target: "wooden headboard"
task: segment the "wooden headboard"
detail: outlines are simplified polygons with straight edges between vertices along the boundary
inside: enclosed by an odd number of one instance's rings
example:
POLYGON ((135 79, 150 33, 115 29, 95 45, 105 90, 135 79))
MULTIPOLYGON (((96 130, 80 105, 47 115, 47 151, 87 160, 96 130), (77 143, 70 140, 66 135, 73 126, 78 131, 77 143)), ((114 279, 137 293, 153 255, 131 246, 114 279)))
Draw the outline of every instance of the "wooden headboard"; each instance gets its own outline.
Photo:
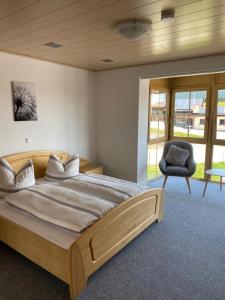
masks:
MULTIPOLYGON (((7 160, 16 172, 29 160, 32 159, 34 166, 35 176, 36 178, 40 178, 45 176, 45 172, 47 165, 48 159, 50 154, 53 152, 62 160, 66 160, 70 157, 69 153, 60 151, 33 151, 31 152, 25 152, 2 157, 3 158, 7 160)), ((90 163, 86 160, 82 158, 80 158, 80 167, 84 167, 90 163)))

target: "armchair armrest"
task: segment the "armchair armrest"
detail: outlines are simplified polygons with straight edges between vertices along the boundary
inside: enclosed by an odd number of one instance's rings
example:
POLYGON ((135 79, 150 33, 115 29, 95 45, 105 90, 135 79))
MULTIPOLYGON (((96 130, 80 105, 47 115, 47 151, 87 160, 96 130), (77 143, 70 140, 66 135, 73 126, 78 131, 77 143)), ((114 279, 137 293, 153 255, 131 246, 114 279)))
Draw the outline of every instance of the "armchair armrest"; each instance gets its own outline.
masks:
POLYGON ((161 172, 163 173, 165 170, 167 166, 167 163, 165 159, 163 158, 162 157, 159 163, 159 167, 161 172))
POLYGON ((195 173, 196 169, 196 164, 194 160, 192 159, 188 159, 187 164, 187 168, 188 166, 189 172, 193 175, 195 173))

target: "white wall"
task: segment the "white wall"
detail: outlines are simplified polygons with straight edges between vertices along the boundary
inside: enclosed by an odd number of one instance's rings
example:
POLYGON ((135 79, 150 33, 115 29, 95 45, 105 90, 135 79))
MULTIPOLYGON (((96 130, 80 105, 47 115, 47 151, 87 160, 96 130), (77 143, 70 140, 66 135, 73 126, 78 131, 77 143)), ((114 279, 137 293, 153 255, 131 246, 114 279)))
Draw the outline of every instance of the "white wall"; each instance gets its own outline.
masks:
POLYGON ((113 176, 134 181, 145 181, 146 177, 147 149, 147 126, 148 126, 146 110, 148 106, 148 92, 146 86, 146 81, 139 83, 140 79, 147 78, 167 77, 171 76, 210 72, 217 72, 225 70, 225 55, 216 55, 212 56, 182 60, 171 62, 154 64, 136 67, 127 68, 98 72, 97 81, 97 162, 104 165, 106 173, 113 176))
POLYGON ((68 151, 72 153, 80 153, 80 155, 94 162, 96 157, 96 73, 83 70, 37 60, 8 54, 0 53, 0 156, 26 151, 33 150, 55 149, 68 151), (11 87, 9 82, 14 80, 17 81, 32 82, 36 84, 37 101, 38 121, 26 122, 15 122, 13 117, 11 87), (31 137, 31 144, 25 144, 24 138, 31 137))
POLYGON ((147 118, 148 96, 148 84, 144 78, 154 78, 208 72, 225 71, 225 54, 186 60, 105 71, 97 73, 13 55, 0 53, 0 156, 25 151, 47 149, 57 149, 80 153, 84 157, 94 162, 97 154, 97 161, 104 166, 106 174, 135 181, 144 181, 146 177, 147 143, 147 118), (10 80, 30 82, 36 83, 37 97, 38 121, 30 122, 15 122, 13 118, 12 101, 10 80), (31 144, 25 144, 25 137, 31 137, 31 144))

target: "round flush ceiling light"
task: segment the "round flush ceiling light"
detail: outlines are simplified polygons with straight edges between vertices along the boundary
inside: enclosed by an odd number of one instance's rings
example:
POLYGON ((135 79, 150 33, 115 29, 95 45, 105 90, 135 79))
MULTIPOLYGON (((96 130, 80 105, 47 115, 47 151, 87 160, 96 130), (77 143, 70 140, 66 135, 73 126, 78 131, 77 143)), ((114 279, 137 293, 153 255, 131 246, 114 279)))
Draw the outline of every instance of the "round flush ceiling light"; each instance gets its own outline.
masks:
POLYGON ((126 39, 131 40, 138 40, 146 35, 150 32, 151 28, 151 24, 149 21, 145 20, 127 20, 119 23, 115 26, 115 31, 121 36, 126 39))

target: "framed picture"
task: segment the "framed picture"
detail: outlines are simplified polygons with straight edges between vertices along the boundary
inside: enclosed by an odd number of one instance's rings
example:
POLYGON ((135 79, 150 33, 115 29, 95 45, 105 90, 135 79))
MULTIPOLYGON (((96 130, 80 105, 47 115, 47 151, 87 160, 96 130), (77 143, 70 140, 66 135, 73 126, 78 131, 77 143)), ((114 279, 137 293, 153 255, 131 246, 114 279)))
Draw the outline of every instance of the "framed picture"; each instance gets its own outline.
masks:
POLYGON ((13 106, 14 116, 14 120, 17 121, 33 121, 37 120, 37 112, 36 95, 36 91, 35 84, 33 83, 29 83, 14 81, 11 82, 12 90, 13 106))

